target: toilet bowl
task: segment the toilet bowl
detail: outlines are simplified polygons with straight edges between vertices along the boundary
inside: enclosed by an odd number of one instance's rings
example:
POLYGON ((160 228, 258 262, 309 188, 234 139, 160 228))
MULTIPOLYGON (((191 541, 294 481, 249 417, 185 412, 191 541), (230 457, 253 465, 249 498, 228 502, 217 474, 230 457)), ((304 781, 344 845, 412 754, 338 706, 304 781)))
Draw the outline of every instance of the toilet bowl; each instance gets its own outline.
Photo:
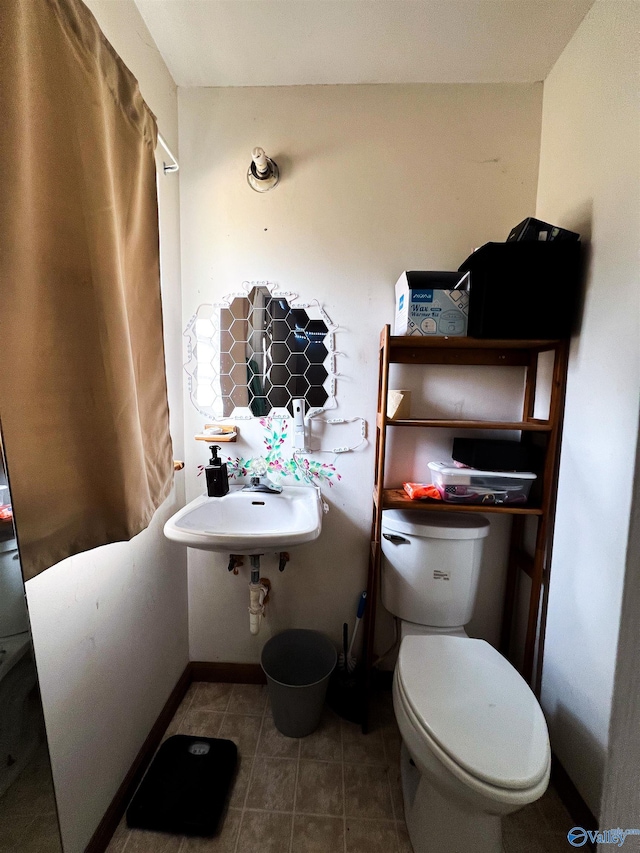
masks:
POLYGON ((402 642, 393 682, 394 710, 402 739, 401 772, 406 821, 414 853, 502 853, 501 817, 537 800, 547 788, 551 764, 547 725, 535 695, 514 668, 488 642, 443 634, 428 636, 407 636, 402 642))

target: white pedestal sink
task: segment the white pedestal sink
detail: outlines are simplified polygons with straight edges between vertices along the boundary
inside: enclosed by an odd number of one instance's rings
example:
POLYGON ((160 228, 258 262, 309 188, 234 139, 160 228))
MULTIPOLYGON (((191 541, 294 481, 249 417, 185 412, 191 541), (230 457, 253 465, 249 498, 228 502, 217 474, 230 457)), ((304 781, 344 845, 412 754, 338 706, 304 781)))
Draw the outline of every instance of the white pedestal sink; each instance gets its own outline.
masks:
POLYGON ((228 494, 220 498, 203 495, 195 499, 169 519, 164 526, 164 533, 167 538, 193 548, 243 555, 256 555, 271 551, 282 551, 290 547, 315 540, 321 533, 323 509, 319 490, 313 485, 284 486, 282 493, 247 491, 240 485, 232 485, 228 494))

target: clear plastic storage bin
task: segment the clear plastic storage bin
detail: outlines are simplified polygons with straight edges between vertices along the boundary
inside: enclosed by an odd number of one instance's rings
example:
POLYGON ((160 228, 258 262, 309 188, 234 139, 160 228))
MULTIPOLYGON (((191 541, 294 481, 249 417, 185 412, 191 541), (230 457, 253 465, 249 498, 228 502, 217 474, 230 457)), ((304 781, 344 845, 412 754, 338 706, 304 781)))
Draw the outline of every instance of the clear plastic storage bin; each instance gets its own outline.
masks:
POLYGON ((445 462, 429 462, 428 466, 432 473, 432 481, 440 493, 444 501, 459 504, 526 504, 532 483, 537 478, 533 472, 505 472, 487 471, 464 467, 457 467, 445 462))

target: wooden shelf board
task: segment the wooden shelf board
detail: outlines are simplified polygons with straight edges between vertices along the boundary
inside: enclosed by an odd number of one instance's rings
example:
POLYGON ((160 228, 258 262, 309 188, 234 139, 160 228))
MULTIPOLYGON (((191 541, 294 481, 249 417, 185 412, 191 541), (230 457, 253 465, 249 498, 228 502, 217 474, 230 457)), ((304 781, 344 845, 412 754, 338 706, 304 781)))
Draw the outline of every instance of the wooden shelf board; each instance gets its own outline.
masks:
POLYGON ((560 342, 552 340, 509 340, 479 339, 464 337, 393 336, 389 338, 388 359, 390 363, 434 365, 487 366, 507 366, 530 367, 532 358, 540 352, 557 349, 560 342))
POLYGON ((443 419, 426 419, 411 418, 407 419, 386 419, 386 426, 417 427, 463 429, 512 430, 542 432, 549 432, 553 429, 547 421, 514 422, 458 419, 453 420, 443 419))
MULTIPOLYGON (((467 512, 508 514, 513 515, 532 515, 539 516, 543 514, 541 508, 517 505, 498 505, 486 504, 482 505, 456 504, 442 501, 428 500, 411 500, 403 489, 384 489, 382 497, 382 509, 408 509, 422 511, 467 512)), ((374 502, 376 499, 376 495, 374 490, 374 502)))
POLYGON ((541 351, 554 348, 559 345, 560 340, 514 340, 492 339, 480 339, 468 337, 408 336, 390 336, 389 341, 391 349, 404 348, 445 349, 493 349, 530 350, 541 351))

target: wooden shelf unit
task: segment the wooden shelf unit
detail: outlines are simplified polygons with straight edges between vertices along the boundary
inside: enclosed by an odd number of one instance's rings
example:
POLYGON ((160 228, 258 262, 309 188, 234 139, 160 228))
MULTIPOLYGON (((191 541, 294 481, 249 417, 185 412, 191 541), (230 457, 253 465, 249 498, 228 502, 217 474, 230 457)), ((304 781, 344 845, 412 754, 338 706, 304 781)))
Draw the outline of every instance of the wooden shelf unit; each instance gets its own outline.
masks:
MULTIPOLYGON (((368 581, 368 605, 365 617, 365 665, 369 684, 373 664, 376 611, 380 580, 382 510, 387 509, 410 509, 419 511, 496 513, 513 515, 502 623, 500 649, 506 656, 509 652, 518 584, 518 571, 524 571, 531 579, 531 584, 523 662, 520 671, 529 684, 534 673, 537 635, 542 591, 548 577, 554 517, 569 342, 562 340, 491 340, 462 337, 392 337, 388 325, 381 331, 379 352, 380 362, 376 427, 375 467, 370 561, 368 581), (524 434, 542 434, 545 443, 538 502, 532 505, 466 505, 432 501, 411 501, 402 488, 385 488, 386 433, 389 428, 442 428, 458 430, 517 430, 524 434), (393 420, 386 416, 386 404, 389 385, 389 367, 391 363, 429 365, 503 366, 520 366, 526 371, 521 421, 410 418, 393 420), (544 352, 553 352, 553 360, 548 419, 543 420, 533 417, 538 373, 538 356, 544 352), (534 555, 529 555, 524 548, 525 519, 528 515, 537 519, 534 555)), ((538 645, 538 658, 542 659, 541 641, 538 645)))

